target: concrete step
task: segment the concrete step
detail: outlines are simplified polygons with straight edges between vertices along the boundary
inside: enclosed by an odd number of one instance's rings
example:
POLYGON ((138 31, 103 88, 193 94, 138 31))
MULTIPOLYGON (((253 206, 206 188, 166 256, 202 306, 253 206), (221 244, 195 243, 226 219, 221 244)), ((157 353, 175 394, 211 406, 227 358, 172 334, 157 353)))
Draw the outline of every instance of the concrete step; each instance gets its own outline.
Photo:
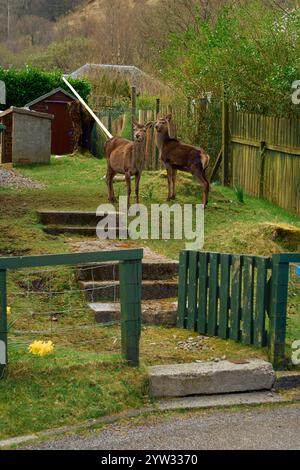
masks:
MULTIPOLYGON (((97 215, 92 211, 60 211, 50 210, 48 211, 39 211, 37 212, 40 222, 44 225, 63 225, 68 226, 72 225, 79 226, 85 225, 95 227, 97 226, 98 222, 109 214, 97 215)), ((118 223, 120 213, 115 212, 116 218, 116 223, 118 223)))
MULTIPOLYGON (((51 235, 61 235, 65 234, 70 235, 78 235, 92 237, 97 238, 96 226, 75 226, 53 225, 48 226, 44 227, 44 232, 51 235)), ((121 232, 123 237, 127 235, 127 229, 117 227, 110 230, 110 239, 119 238, 121 232)))
POLYGON ((152 395, 156 397, 176 397, 196 395, 206 395, 256 391, 265 390, 271 390, 276 380, 276 376, 271 364, 259 359, 255 359, 238 363, 234 363, 229 361, 198 363, 167 365, 150 367, 149 371, 150 387, 152 395))
MULTIPOLYGON (((170 326, 168 327, 176 326, 177 310, 177 302, 175 301, 164 300, 158 301, 149 301, 149 300, 142 303, 142 323, 145 324, 170 326)), ((109 303, 90 303, 89 306, 95 314, 95 321, 98 323, 108 323, 120 321, 120 302, 111 302, 109 303)))
POLYGON ((244 405, 248 406, 253 405, 281 403, 290 402, 289 398, 273 392, 267 391, 253 391, 255 392, 232 393, 213 395, 190 396, 178 398, 172 398, 159 400, 156 403, 157 408, 162 411, 167 411, 184 409, 185 410, 191 409, 212 408, 220 407, 224 408, 228 407, 244 405))
MULTIPOLYGON (((104 281, 90 282, 80 281, 80 287, 84 290, 87 302, 94 302, 106 300, 115 300, 119 299, 119 281, 104 281)), ((168 299, 177 298, 178 290, 178 282, 171 280, 151 280, 142 282, 142 299, 147 300, 168 299)))
MULTIPOLYGON (((97 264, 86 266, 78 266, 78 270, 77 274, 78 280, 85 281, 94 281, 119 280, 119 263, 114 263, 97 264)), ((143 260, 142 267, 142 276, 144 280, 167 279, 176 279, 178 275, 178 261, 155 261, 143 260)))

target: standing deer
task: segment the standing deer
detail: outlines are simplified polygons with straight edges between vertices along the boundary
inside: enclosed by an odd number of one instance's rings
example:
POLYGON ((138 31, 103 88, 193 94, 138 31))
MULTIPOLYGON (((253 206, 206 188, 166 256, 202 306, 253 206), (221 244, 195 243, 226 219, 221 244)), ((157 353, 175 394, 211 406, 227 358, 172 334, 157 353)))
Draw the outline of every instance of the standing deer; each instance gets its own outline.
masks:
POLYGON ((167 170, 168 182, 168 200, 175 199, 176 195, 175 191, 177 170, 189 172, 193 174, 203 187, 203 196, 202 201, 204 206, 206 206, 208 201, 209 183, 205 175, 205 171, 209 163, 210 157, 203 149, 190 145, 182 143, 178 140, 170 137, 169 126, 172 116, 168 115, 164 118, 160 118, 156 121, 155 126, 157 137, 157 146, 160 152, 161 158, 167 170))
POLYGON ((139 187, 141 175, 144 168, 145 160, 146 139, 147 129, 151 127, 154 124, 150 122, 148 124, 144 125, 133 122, 134 136, 134 142, 120 137, 114 137, 106 142, 105 147, 105 152, 107 160, 107 173, 106 178, 108 189, 109 201, 112 202, 116 201, 113 188, 113 178, 118 173, 125 174, 125 178, 127 186, 127 202, 129 207, 130 203, 131 187, 131 176, 135 176, 135 184, 136 202, 139 203, 139 187))

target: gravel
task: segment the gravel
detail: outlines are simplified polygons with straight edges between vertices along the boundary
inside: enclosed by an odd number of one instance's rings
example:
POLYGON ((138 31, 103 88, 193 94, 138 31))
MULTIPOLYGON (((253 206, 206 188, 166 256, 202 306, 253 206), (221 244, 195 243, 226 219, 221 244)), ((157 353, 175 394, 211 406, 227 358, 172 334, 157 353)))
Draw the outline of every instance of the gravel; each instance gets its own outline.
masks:
POLYGON ((100 430, 96 430, 87 435, 66 436, 60 439, 31 445, 23 448, 38 450, 145 450, 218 450, 222 449, 231 450, 300 450, 300 404, 290 406, 278 406, 273 408, 243 409, 236 411, 216 411, 199 414, 195 412, 190 415, 185 416, 146 418, 138 424, 134 422, 127 424, 116 424, 100 430))
POLYGON ((44 188, 44 185, 18 173, 13 170, 9 170, 5 168, 0 168, 0 187, 11 188, 25 188, 40 189, 44 188))

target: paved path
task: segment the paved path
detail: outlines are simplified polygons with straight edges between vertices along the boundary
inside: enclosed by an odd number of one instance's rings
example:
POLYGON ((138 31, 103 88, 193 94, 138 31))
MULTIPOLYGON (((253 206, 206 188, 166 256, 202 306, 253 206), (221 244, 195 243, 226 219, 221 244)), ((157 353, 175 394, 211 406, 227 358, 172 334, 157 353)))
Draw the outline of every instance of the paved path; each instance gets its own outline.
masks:
POLYGON ((65 449, 116 450, 160 450, 174 450, 233 449, 300 449, 300 404, 289 406, 280 406, 272 408, 232 411, 218 411, 197 413, 172 417, 155 417, 145 418, 141 425, 134 422, 127 425, 112 425, 101 431, 93 431, 87 436, 78 436, 66 437, 59 440, 28 447, 34 449, 65 449))

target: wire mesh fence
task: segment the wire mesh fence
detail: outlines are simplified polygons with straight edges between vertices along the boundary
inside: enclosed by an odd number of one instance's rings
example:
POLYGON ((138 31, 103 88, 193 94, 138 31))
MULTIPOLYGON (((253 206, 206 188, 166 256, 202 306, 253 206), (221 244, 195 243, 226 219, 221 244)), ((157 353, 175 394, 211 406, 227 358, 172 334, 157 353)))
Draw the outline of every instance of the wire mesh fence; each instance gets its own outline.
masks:
POLYGON ((103 359, 108 354, 110 361, 113 356, 119 358, 123 357, 130 365, 138 365, 139 353, 141 294, 141 266, 142 250, 125 250, 118 252, 81 253, 72 255, 53 255, 38 257, 10 258, 0 258, 0 374, 2 378, 6 368, 8 351, 13 352, 17 350, 27 353, 35 342, 49 342, 57 349, 67 348, 72 352, 82 350, 101 353, 103 359), (108 322, 101 321, 93 308, 93 302, 104 302, 108 300, 117 306, 118 315, 108 322), (112 277, 107 281, 99 281, 95 276, 95 272, 100 273, 96 261, 111 261, 112 277), (85 258, 90 258, 88 264, 82 264, 85 258), (115 273, 117 266, 119 275, 117 281, 115 273), (82 277, 87 277, 88 282, 81 281, 82 277), (119 261, 119 266, 114 262, 119 261))

